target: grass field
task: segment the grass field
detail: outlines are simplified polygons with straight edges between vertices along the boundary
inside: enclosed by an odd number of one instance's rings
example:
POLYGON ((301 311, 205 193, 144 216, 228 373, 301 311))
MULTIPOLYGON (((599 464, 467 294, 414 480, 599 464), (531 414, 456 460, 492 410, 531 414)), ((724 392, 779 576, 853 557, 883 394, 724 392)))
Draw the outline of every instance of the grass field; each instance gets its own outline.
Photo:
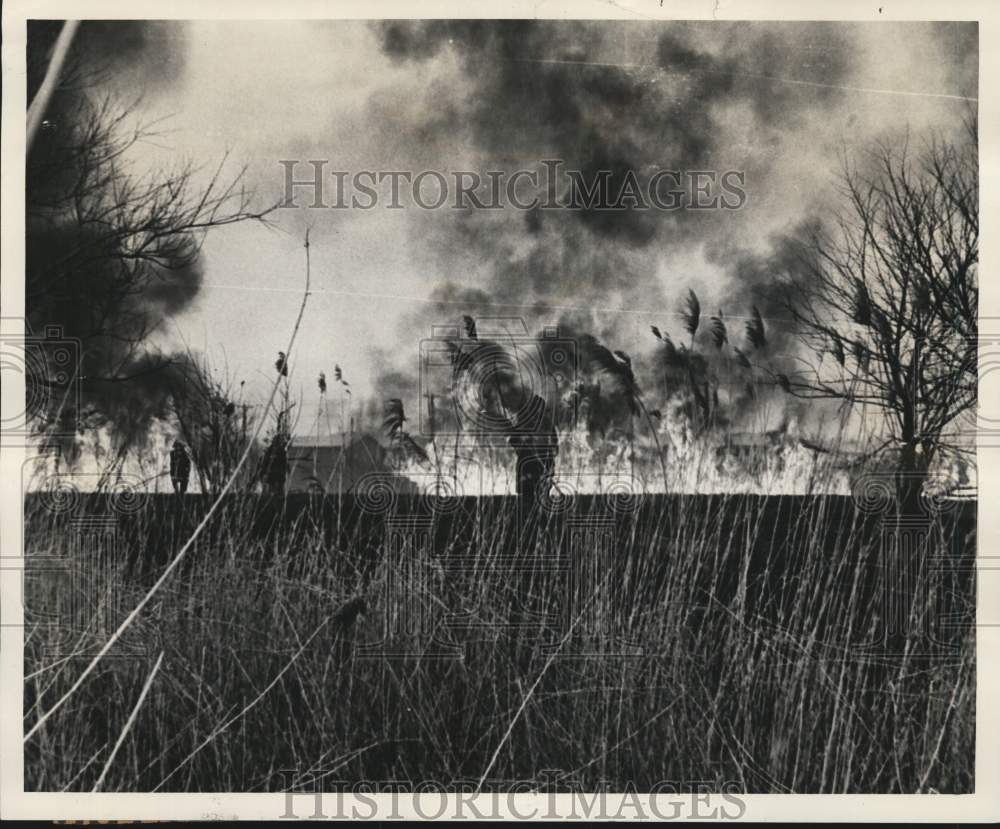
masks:
MULTIPOLYGON (((185 560, 75 695, 25 745, 25 789, 89 791, 102 774, 106 791, 256 791, 334 789, 339 781, 436 781, 440 786, 546 780, 590 790, 700 781, 748 792, 970 792, 974 790, 975 704, 974 578, 975 504, 947 502, 916 529, 841 497, 677 496, 615 500, 581 496, 536 520, 525 520, 515 498, 470 498, 434 505, 409 497, 368 504, 330 498, 234 496, 225 501, 185 560), (107 763, 160 653, 162 664, 116 755, 107 763)), ((93 493, 59 512, 38 493, 25 501, 28 621, 25 633, 25 730, 69 688, 108 633, 134 605, 205 513, 208 498, 146 495, 122 508, 93 493), (103 573, 110 592, 86 585, 86 573, 103 573), (66 638, 66 618, 94 624, 66 638), (107 607, 88 602, 87 591, 107 597, 107 607), (111 523, 78 520, 110 513, 111 523)))

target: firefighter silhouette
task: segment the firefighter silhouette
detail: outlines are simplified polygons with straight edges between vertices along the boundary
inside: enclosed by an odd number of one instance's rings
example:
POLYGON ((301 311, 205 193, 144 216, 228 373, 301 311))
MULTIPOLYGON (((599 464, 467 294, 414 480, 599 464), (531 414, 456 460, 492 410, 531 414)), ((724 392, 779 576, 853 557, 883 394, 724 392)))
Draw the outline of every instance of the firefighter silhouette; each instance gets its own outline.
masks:
POLYGON ((519 410, 512 419, 507 419, 508 442, 516 454, 516 478, 517 494, 527 505, 533 505, 541 493, 541 487, 548 486, 554 471, 555 458, 558 451, 558 440, 549 408, 544 400, 535 393, 523 408, 519 410))
POLYGON ((274 436, 266 451, 264 461, 264 480, 267 491, 274 495, 284 496, 285 484, 288 470, 287 447, 287 441, 285 437, 279 434, 274 436))
POLYGON ((174 490, 177 494, 184 495, 187 489, 191 468, 191 461, 184 443, 178 440, 174 444, 170 454, 170 477, 174 490))

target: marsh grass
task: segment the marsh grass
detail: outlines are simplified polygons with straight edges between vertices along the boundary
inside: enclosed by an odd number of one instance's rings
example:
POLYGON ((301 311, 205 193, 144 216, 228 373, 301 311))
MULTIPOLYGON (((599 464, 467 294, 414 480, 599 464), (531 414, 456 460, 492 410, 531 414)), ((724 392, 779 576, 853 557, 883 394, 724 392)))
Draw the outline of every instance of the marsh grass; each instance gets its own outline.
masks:
MULTIPOLYGON (((921 565, 908 585, 908 631, 886 638, 885 589, 898 587, 879 561, 888 517, 860 512, 847 498, 739 496, 647 496, 617 505, 581 496, 556 515, 527 523, 515 498, 462 499, 445 512, 424 514, 424 541, 401 549, 391 528, 422 506, 399 497, 380 514, 365 513, 352 501, 302 496, 285 500, 236 495, 227 499, 186 562, 148 605, 121 645, 25 745, 25 787, 35 791, 90 791, 102 772, 161 651, 163 663, 102 782, 103 791, 267 791, 337 785, 337 781, 479 782, 553 779, 589 790, 647 789, 659 781, 707 781, 749 792, 969 792, 974 789, 975 699, 974 582, 974 510, 963 504, 934 517, 913 557, 921 565), (396 623, 405 629, 382 647, 378 641, 396 623), (586 557, 601 578, 580 578, 586 557)), ((108 567, 120 612, 131 609, 207 507, 205 499, 146 496, 142 506, 119 521, 117 553, 108 567)), ((87 659, 102 643, 115 608, 100 628, 61 637, 58 626, 31 615, 25 630, 25 730, 69 688, 87 659)), ((72 521, 29 494, 26 500, 27 602, 64 619, 71 592, 44 563, 61 554, 70 569, 84 566, 71 555, 72 521)), ((99 509, 96 494, 83 507, 99 509)))

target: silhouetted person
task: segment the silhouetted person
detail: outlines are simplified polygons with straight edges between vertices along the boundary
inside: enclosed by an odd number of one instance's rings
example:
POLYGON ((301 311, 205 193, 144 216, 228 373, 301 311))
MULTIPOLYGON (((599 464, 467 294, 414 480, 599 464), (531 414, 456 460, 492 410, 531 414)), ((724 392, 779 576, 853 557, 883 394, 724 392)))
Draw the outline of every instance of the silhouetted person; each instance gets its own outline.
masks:
POLYGON ((536 393, 516 415, 516 420, 508 421, 509 436, 507 440, 516 453, 516 468, 517 494, 530 509, 538 499, 540 485, 547 485, 554 471, 555 458, 558 451, 558 439, 548 407, 543 399, 536 393))
POLYGON ((265 458, 265 485, 270 494, 282 496, 284 492, 288 466, 286 444, 284 438, 276 434, 267 450, 265 458))
POLYGON ((181 495, 185 494, 187 489, 191 470, 191 461, 183 442, 176 440, 170 453, 170 477, 175 492, 181 495))
MULTIPOLYGON (((534 562, 540 531, 545 522, 536 508, 540 497, 550 485, 558 447, 557 436, 549 408, 539 395, 533 393, 526 403, 516 408, 515 418, 507 421, 508 442, 516 454, 516 483, 520 524, 516 554, 534 562)), ((545 620, 545 609, 547 592, 544 578, 545 568, 520 566, 511 578, 512 598, 505 637, 513 670, 527 677, 535 641, 545 620)))

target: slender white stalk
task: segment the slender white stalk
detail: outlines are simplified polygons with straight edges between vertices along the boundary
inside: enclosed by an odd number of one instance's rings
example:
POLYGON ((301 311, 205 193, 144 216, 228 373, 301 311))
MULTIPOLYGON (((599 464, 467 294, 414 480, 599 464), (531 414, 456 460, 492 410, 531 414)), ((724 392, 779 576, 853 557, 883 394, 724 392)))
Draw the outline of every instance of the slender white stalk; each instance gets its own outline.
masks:
POLYGON ((112 750, 98 779, 92 788, 92 792, 100 791, 107 774, 118 752, 136 719, 160 667, 165 653, 161 652, 143 687, 138 699, 112 750))
POLYGON ((53 49, 52 57, 41 85, 29 107, 27 115, 26 142, 26 154, 30 152, 33 141, 57 84, 59 75, 63 64, 69 52, 72 41, 80 21, 76 20, 67 20, 64 24, 53 49))
MULTIPOLYGON (((75 693, 94 669, 105 656, 178 566, 209 522, 231 488, 248 457, 262 429, 266 415, 273 403, 281 381, 280 372, 274 383, 264 411, 234 470, 204 517, 180 550, 150 589, 119 626, 70 688, 49 710, 43 713, 24 737, 25 742, 33 736, 55 712, 61 708, 75 693)), ((306 272, 306 285, 296 321, 285 353, 290 355, 303 317, 310 291, 309 244, 309 235, 307 230, 305 241, 307 267, 306 272)))

